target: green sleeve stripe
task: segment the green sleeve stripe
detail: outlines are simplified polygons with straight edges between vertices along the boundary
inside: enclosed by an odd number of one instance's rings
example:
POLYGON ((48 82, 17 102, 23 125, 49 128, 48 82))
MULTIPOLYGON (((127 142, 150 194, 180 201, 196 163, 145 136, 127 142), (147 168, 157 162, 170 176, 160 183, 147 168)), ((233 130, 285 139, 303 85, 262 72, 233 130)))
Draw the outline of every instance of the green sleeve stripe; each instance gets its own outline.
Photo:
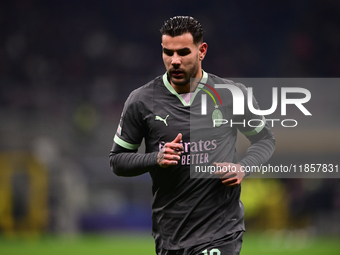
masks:
POLYGON ((265 127, 266 121, 265 117, 263 115, 261 124, 254 129, 254 130, 246 132, 242 132, 241 130, 242 135, 243 134, 246 136, 250 136, 258 134, 260 131, 261 133, 261 130, 265 127))
POLYGON ((121 147, 131 150, 139 149, 137 148, 141 145, 139 144, 131 144, 126 142, 120 138, 116 135, 115 134, 114 141, 114 142, 121 146, 121 147))

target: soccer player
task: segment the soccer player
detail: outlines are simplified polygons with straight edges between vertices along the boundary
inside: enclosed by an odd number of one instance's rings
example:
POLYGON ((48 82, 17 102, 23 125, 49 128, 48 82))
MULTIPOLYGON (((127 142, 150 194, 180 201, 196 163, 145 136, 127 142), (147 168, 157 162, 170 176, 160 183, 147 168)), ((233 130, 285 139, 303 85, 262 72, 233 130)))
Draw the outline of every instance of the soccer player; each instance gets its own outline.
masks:
MULTIPOLYGON (((207 43, 203 42, 203 30, 201 24, 190 16, 176 16, 166 21, 160 29, 162 45, 163 59, 166 70, 165 74, 158 77, 132 92, 125 103, 110 155, 110 162, 113 172, 119 176, 137 176, 148 172, 151 176, 153 199, 152 209, 153 235, 156 245, 156 253, 160 255, 177 254, 213 255, 240 254, 244 225, 244 209, 240 200, 241 182, 247 173, 243 170, 248 166, 258 166, 266 162, 272 155, 275 145, 274 137, 263 117, 255 115, 245 107, 243 114, 233 115, 233 94, 230 89, 214 88, 214 84, 222 84, 231 85, 247 99, 247 91, 244 86, 203 71, 202 62, 207 52, 207 43), (251 144, 246 154, 241 160, 237 160, 235 146, 237 130, 241 131, 250 140, 251 144), (198 165, 198 170, 207 168, 220 170, 208 176, 194 176, 198 165), (145 154, 136 153, 138 148, 145 137, 145 154)), ((258 108, 256 100, 252 97, 253 107, 258 108)))

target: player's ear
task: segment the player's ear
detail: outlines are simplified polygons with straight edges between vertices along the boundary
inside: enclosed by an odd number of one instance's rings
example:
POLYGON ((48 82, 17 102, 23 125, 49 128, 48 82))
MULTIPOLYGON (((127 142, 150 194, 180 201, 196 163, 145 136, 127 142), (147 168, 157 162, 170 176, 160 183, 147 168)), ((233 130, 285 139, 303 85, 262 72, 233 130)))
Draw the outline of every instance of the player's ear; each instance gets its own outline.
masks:
POLYGON ((199 47, 199 60, 201 60, 201 62, 204 58, 207 52, 207 47, 208 47, 207 43, 203 42, 199 47))

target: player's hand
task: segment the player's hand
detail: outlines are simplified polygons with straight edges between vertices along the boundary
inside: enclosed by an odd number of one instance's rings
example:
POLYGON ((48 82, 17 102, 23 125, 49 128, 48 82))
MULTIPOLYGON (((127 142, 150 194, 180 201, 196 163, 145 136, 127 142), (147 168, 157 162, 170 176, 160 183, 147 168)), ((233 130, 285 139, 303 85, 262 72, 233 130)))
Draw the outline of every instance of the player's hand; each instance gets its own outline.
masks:
POLYGON ((218 176, 226 187, 230 187, 234 186, 239 185, 245 176, 245 174, 244 170, 240 164, 236 164, 225 162, 221 163, 214 163, 215 167, 219 166, 221 170, 215 172, 214 174, 218 176))
POLYGON ((175 139, 171 142, 165 144, 164 146, 159 152, 157 156, 157 161, 158 165, 164 168, 173 165, 177 165, 181 155, 182 151, 184 151, 183 145, 181 144, 180 143, 182 139, 182 135, 180 132, 175 139))

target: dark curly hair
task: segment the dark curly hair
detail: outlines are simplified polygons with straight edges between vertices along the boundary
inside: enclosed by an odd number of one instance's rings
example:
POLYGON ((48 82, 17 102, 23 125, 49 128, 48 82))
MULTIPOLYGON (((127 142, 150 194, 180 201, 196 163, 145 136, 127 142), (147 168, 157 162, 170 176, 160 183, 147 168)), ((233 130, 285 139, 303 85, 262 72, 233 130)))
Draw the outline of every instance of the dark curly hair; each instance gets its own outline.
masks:
POLYGON ((203 42, 203 29, 201 24, 197 20, 192 17, 188 16, 176 16, 174 17, 169 19, 165 21, 163 25, 160 29, 161 34, 163 35, 178 36, 188 32, 193 36, 193 41, 196 45, 203 42))

